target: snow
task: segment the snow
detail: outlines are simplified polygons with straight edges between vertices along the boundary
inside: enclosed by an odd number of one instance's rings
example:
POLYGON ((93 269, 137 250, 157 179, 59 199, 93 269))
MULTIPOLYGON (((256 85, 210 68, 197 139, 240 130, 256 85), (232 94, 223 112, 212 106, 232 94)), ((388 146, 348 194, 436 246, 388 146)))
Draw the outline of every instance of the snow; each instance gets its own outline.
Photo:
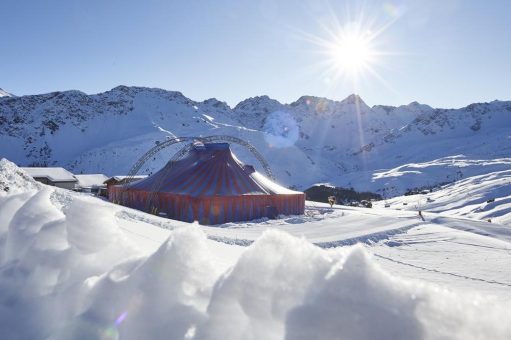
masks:
POLYGON ((263 128, 265 138, 268 144, 273 147, 289 147, 294 145, 297 141, 299 137, 299 126, 290 114, 281 111, 277 111, 272 113, 266 118, 264 127, 263 128))
MULTIPOLYGON (((427 194, 394 197, 385 201, 392 208, 416 211, 420 209, 429 213, 441 213, 445 215, 461 217, 468 217, 485 221, 489 219, 493 222, 506 225, 511 224, 511 171, 506 169, 507 161, 486 162, 485 166, 489 172, 479 175, 479 170, 470 172, 474 175, 440 187, 427 194)), ((382 206, 384 202, 376 202, 376 206, 382 206)))
MULTIPOLYGON (((511 102, 476 103, 456 110, 436 109, 416 102, 397 107, 367 106, 357 94, 338 101, 306 95, 287 105, 265 96, 246 99, 233 108, 215 98, 197 103, 180 93, 156 89, 120 86, 104 93, 88 95, 78 91, 53 92, 45 95, 0 98, 0 155, 21 164, 40 163, 64 166, 75 172, 126 174, 137 159, 157 143, 176 136, 232 135, 249 141, 264 155, 281 185, 303 189, 317 182, 381 193, 387 200, 374 203, 374 209, 343 207, 307 202, 305 215, 212 226, 203 226, 160 218, 84 195, 36 183, 27 172, 4 159, 0 160, 0 334, 7 339, 119 339, 163 338, 216 339, 511 339, 511 258, 511 186, 509 129, 511 102), (410 189, 432 188, 420 195, 400 196, 410 189)), ((181 145, 156 155, 142 168, 141 175, 160 169, 181 145)), ((232 146, 243 162, 258 166, 248 151, 232 146)))
POLYGON ((23 170, 7 160, 8 159, 2 158, 0 161, 0 194, 21 192, 38 189, 42 186, 37 182, 28 174, 23 170))
POLYGON ((85 188, 97 187, 104 186, 104 182, 109 179, 106 175, 102 174, 82 174, 78 175, 74 175, 78 182, 77 185, 78 187, 85 188))
MULTIPOLYGON (((456 287, 456 290, 474 294, 476 290, 480 295, 500 301, 511 301, 509 290, 511 283, 506 267, 509 266, 509 253, 511 249, 509 241, 505 241, 451 228, 452 224, 425 223, 419 227, 410 230, 405 233, 391 236, 386 240, 380 241, 371 248, 376 260, 388 271, 392 274, 411 279, 419 279, 446 287, 456 287)), ((465 225, 457 221, 458 226, 465 225)))
MULTIPOLYGON (((110 180, 112 179, 119 182, 129 177, 127 176, 114 176, 109 178, 106 180, 110 180)), ((148 177, 147 175, 136 175, 131 178, 135 179, 144 179, 148 177)))
MULTIPOLYGON (((253 144, 269 163, 279 184, 304 190, 315 183, 326 182, 336 186, 351 187, 358 191, 369 190, 396 196, 415 186, 436 185, 467 177, 505 169, 509 164, 509 151, 511 147, 509 132, 511 102, 505 101, 472 104, 462 109, 436 109, 424 104, 414 103, 397 107, 379 106, 368 107, 359 96, 352 95, 341 101, 304 95, 295 102, 284 104, 265 96, 246 99, 233 108, 218 100, 194 101, 177 92, 149 88, 120 86, 104 93, 89 95, 76 91, 57 92, 42 95, 5 98, 0 103, 0 156, 9 158, 21 166, 37 162, 62 166, 76 173, 103 173, 108 176, 127 174, 135 162, 157 143, 172 137, 189 136, 227 135, 241 138, 253 144)), ((142 167, 140 174, 149 174, 161 169, 182 145, 176 145, 157 154, 142 167)), ((259 167, 249 151, 234 147, 234 151, 243 162, 259 167)))
POLYGON ((426 221, 418 219, 416 212, 377 207, 373 209, 334 207, 307 202, 307 215, 285 217, 281 219, 207 227, 164 219, 77 193, 36 183, 12 163, 2 159, 0 163, 0 181, 11 190, 0 193, 0 327, 2 337, 11 339, 40 338, 63 339, 144 339, 237 339, 510 339, 511 293, 510 238, 504 227, 444 212, 425 214, 426 221), (228 244, 235 239, 249 241, 244 246, 228 244))
POLYGON ((34 178, 46 178, 53 182, 77 182, 77 180, 72 173, 61 167, 23 167, 22 169, 28 174, 34 178))
POLYGON ((13 95, 7 92, 1 88, 0 89, 0 98, 3 97, 13 97, 13 95))

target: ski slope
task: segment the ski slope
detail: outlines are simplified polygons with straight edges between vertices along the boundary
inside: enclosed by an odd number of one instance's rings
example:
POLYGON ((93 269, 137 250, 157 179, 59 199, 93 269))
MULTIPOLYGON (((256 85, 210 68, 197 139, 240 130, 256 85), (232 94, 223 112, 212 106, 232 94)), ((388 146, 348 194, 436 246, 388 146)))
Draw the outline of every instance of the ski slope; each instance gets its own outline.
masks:
POLYGON ((374 203, 378 207, 383 207, 385 203, 394 209, 410 210, 417 211, 418 209, 426 211, 429 213, 442 213, 443 215, 454 216, 467 217, 486 221, 490 220, 494 223, 508 225, 511 221, 511 171, 507 169, 498 171, 490 171, 484 174, 476 175, 461 179, 453 183, 440 187, 429 193, 407 196, 401 196, 389 199, 385 201, 374 203))

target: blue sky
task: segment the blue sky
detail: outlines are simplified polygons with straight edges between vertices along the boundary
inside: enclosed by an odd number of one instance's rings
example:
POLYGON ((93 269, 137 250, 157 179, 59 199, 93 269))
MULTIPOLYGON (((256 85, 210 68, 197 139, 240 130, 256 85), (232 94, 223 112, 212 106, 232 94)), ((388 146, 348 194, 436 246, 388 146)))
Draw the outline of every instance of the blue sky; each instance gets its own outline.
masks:
POLYGON ((292 1, 248 0, 183 1, 163 0, 89 0, 45 1, 3 0, 0 6, 0 30, 2 37, 0 48, 0 87, 17 95, 35 94, 61 90, 76 89, 91 94, 105 91, 121 84, 154 87, 180 91, 191 99, 200 100, 215 97, 234 105, 245 98, 265 94, 288 104, 305 94, 342 100, 351 93, 357 93, 370 105, 381 104, 398 105, 416 101, 438 107, 461 107, 473 102, 511 99, 511 1, 445 0, 333 1, 313 0, 292 1), (368 65, 373 72, 361 71, 356 77, 352 74, 338 74, 329 62, 328 52, 315 41, 333 40, 328 32, 353 24, 372 32, 385 28, 371 42, 371 48, 378 53, 368 65))

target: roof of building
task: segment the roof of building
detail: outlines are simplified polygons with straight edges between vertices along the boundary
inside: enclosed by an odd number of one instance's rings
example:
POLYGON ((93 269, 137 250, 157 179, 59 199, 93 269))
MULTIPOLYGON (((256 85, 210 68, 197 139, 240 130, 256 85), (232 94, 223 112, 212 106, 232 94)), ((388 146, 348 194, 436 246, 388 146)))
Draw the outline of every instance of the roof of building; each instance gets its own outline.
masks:
POLYGON ((84 188, 97 187, 104 186, 104 182, 109 178, 106 175, 102 174, 79 174, 81 175, 77 175, 73 176, 78 180, 77 186, 84 188))
MULTIPOLYGON (((108 183, 106 182, 114 181, 119 182, 131 176, 114 176, 106 179, 103 183, 108 183)), ((132 176, 133 180, 137 180, 144 179, 148 177, 147 175, 138 175, 136 176, 132 176)))
POLYGON ((28 174, 34 178, 46 178, 52 182, 77 182, 77 180, 72 173, 61 167, 23 167, 22 169, 28 173, 28 174))

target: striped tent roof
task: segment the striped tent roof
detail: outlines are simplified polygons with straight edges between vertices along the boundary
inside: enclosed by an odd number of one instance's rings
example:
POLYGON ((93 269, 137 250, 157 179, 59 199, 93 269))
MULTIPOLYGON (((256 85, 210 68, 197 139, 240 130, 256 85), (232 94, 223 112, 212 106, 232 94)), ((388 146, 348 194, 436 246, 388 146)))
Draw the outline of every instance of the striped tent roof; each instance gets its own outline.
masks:
POLYGON ((158 172, 145 179, 129 185, 129 189, 133 190, 148 191, 156 190, 160 183, 159 192, 173 193, 193 197, 218 196, 261 195, 284 194, 294 194, 299 193, 278 185, 256 171, 252 166, 243 164, 231 151, 228 143, 210 143, 193 147, 185 157, 175 162, 170 162, 158 172))

